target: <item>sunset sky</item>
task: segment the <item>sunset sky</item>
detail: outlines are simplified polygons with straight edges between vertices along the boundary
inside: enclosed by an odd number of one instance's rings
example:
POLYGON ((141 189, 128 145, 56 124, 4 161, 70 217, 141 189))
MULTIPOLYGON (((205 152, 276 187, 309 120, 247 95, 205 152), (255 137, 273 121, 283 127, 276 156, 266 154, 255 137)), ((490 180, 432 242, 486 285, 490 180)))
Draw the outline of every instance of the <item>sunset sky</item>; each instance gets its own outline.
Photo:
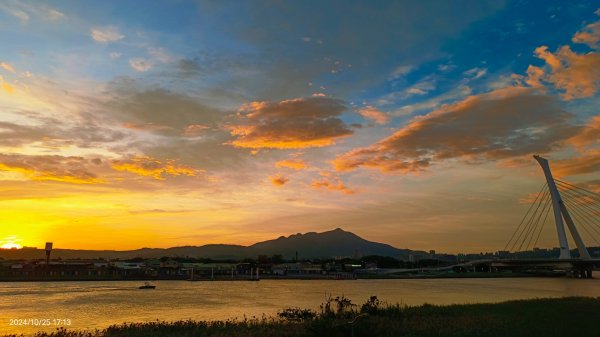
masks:
MULTIPOLYGON (((38 246, 52 240, 56 248, 126 249, 219 243, 247 244, 300 232, 332 230, 338 226, 368 239, 404 248, 457 252, 496 251, 502 249, 528 208, 528 200, 544 183, 543 173, 531 156, 536 153, 548 157, 556 176, 600 193, 600 10, 596 1, 109 1, 4 1, 0 5, 0 245, 38 246)), ((556 232, 548 225, 538 244, 543 247, 557 246, 556 232)))

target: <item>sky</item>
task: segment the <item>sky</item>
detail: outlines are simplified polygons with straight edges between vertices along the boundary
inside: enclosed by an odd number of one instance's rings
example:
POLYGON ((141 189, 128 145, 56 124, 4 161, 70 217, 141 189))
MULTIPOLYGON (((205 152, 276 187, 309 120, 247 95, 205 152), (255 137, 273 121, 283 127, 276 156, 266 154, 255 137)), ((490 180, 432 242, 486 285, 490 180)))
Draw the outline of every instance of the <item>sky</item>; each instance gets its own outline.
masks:
MULTIPOLYGON (((66 1, 43 2, 4 0, 0 6, 0 246, 41 246, 51 240, 57 248, 102 249, 128 249, 221 243, 246 245, 284 235, 341 228, 368 239, 404 248, 456 252, 496 251, 503 248, 545 180, 532 154, 548 157, 556 177, 600 193, 600 9, 596 1, 241 1, 66 1)), ((547 225, 537 246, 557 247, 556 231, 547 225)))

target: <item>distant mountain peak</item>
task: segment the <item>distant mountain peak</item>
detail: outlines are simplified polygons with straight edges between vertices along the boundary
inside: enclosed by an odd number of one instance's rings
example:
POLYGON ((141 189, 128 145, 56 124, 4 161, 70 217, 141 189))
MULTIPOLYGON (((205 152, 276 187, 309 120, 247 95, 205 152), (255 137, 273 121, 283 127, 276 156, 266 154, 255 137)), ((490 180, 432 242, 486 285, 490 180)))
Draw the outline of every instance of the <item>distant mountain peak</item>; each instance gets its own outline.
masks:
MULTIPOLYGON (((332 230, 321 232, 296 233, 287 237, 281 236, 276 239, 259 242, 249 246, 218 244, 209 244, 201 246, 187 246, 167 248, 148 248, 126 251, 95 251, 89 250, 55 249, 52 257, 73 258, 96 258, 101 257, 111 259, 127 259, 139 257, 146 258, 159 258, 164 256, 175 257, 187 257, 222 259, 255 258, 259 255, 282 255, 286 258, 293 259, 297 255, 299 259, 314 258, 351 257, 355 258, 368 255, 380 255, 406 259, 412 251, 405 249, 399 249, 386 244, 368 241, 353 233, 338 227, 332 230)), ((25 258, 30 259, 40 259, 45 256, 43 250, 31 249, 12 252, 0 250, 0 258, 11 259, 25 258)))
POLYGON ((287 258, 295 258, 296 252, 300 258, 339 257, 345 256, 350 257, 357 257, 367 255, 383 255, 397 257, 404 257, 408 251, 395 248, 389 245, 366 240, 351 232, 338 228, 331 230, 318 233, 316 232, 298 233, 286 237, 282 236, 274 240, 269 240, 257 243, 248 247, 249 249, 254 251, 258 254, 267 255, 279 254, 287 258))

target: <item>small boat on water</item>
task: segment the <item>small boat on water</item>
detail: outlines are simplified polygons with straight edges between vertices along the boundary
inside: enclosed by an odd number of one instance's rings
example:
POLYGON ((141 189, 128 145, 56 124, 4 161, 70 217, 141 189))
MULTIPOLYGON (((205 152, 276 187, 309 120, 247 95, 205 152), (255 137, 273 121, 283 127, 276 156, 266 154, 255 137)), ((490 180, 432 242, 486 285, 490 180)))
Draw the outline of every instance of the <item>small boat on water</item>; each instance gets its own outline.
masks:
POLYGON ((141 289, 154 289, 157 287, 154 285, 152 285, 148 282, 144 282, 146 283, 138 288, 141 289))

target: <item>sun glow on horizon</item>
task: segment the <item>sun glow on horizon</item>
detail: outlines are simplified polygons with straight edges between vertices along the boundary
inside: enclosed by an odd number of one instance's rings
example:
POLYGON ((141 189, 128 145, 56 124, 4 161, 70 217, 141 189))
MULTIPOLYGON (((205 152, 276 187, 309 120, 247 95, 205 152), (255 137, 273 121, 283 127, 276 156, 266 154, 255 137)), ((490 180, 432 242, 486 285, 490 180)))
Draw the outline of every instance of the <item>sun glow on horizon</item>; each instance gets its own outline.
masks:
POLYGON ((2 245, 1 244, 0 249, 22 249, 23 246, 19 244, 13 243, 6 243, 2 245))
MULTIPOLYGON (((524 215, 545 177, 531 155, 547 156, 557 177, 600 194, 600 118, 596 112, 600 91, 600 44, 600 11, 594 1, 505 1, 485 0, 456 12, 450 1, 387 2, 373 5, 364 1, 323 2, 317 13, 311 2, 281 1, 276 7, 256 0, 232 5, 211 1, 147 1, 140 16, 134 3, 111 0, 71 7, 68 2, 0 0, 0 140, 0 256, 12 256, 53 241, 58 249, 89 250, 129 250, 215 244, 249 245, 296 233, 323 232, 339 227, 363 238, 400 248, 451 253, 475 253, 502 249, 524 215)), ((536 231, 538 248, 556 246, 556 236, 550 225, 536 231)), ((592 243, 596 238, 583 231, 583 241, 592 243)))
POLYGON ((20 249, 24 247, 20 244, 18 243, 22 241, 22 240, 13 235, 3 238, 5 239, 0 240, 0 249, 20 249))

